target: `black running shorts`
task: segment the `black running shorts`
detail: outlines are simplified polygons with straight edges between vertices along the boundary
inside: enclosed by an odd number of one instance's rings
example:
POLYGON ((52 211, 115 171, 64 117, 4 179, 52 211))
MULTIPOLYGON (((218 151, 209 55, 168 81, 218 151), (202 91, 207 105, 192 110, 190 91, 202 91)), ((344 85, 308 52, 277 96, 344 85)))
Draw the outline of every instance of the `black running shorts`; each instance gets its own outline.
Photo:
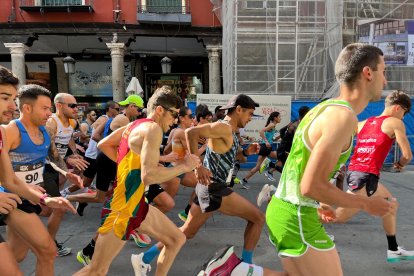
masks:
MULTIPOLYGON (((42 210, 41 206, 37 205, 34 205, 27 200, 22 198, 21 197, 22 203, 23 204, 17 204, 17 209, 28 214, 35 213, 38 215, 40 214, 42 210)), ((0 213, 0 226, 2 226, 6 225, 5 220, 7 219, 8 215, 9 214, 4 214, 0 213)))
POLYGON ((365 185, 367 194, 368 197, 372 196, 376 191, 378 187, 379 177, 375 174, 357 171, 355 171, 349 170, 351 171, 347 171, 346 178, 347 178, 348 188, 351 191, 356 191, 361 190, 365 185))
POLYGON ((285 148, 286 147, 280 146, 279 146, 277 150, 277 157, 278 161, 281 161, 283 166, 285 165, 287 158, 288 154, 285 148))
POLYGON ((261 156, 269 156, 272 151, 272 146, 269 150, 266 145, 267 144, 261 144, 259 153, 257 153, 261 156))
POLYGON ((96 162, 96 169, 97 167, 96 174, 97 178, 96 179, 96 188, 100 190, 105 192, 108 191, 110 183, 115 180, 117 169, 117 163, 113 161, 109 158, 102 152, 100 152, 97 157, 96 162))
POLYGON ((203 213, 212 212, 217 210, 220 208, 222 201, 222 197, 229 196, 234 191, 229 188, 224 184, 219 182, 211 181, 210 185, 206 186, 198 183, 195 191, 196 195, 193 201, 195 204, 199 205, 203 213))
POLYGON ((88 158, 90 157, 85 157, 85 159, 89 164, 86 170, 83 171, 83 175, 86 177, 93 179, 95 176, 97 171, 96 160, 97 159, 88 158))
POLYGON ((146 196, 148 203, 148 204, 152 203, 155 198, 160 194, 165 191, 161 186, 160 184, 151 184, 153 185, 149 185, 149 188, 146 196))
POLYGON ((44 182, 39 185, 40 186, 46 190, 46 193, 53 197, 60 197, 61 195, 59 191, 59 173, 55 170, 53 168, 50 164, 45 164, 45 169, 43 175, 43 181, 44 182))

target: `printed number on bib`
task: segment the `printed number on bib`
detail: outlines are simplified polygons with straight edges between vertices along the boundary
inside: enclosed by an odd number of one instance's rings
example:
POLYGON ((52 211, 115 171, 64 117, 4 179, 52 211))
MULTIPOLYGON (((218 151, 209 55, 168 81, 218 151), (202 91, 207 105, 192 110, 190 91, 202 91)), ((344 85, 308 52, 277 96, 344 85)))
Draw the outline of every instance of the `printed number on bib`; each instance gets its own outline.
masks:
POLYGON ((44 162, 42 161, 41 161, 34 164, 16 165, 14 167, 15 173, 18 178, 25 183, 31 185, 37 185, 44 182, 43 181, 44 162))

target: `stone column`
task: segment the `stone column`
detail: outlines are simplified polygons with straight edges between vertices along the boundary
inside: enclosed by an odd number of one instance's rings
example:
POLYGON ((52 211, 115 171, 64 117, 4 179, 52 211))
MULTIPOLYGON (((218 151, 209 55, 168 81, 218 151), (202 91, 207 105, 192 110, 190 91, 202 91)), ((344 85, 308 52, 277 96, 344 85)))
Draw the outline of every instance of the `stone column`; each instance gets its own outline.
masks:
POLYGON ((57 57, 53 58, 55 62, 57 70, 57 77, 58 89, 58 93, 69 93, 69 84, 68 75, 65 71, 64 65, 63 62, 64 57, 57 57))
POLYGON ((10 50, 11 54, 12 68, 11 68, 13 73, 19 78, 21 86, 22 85, 26 84, 26 80, 25 59, 25 52, 29 50, 29 47, 22 43, 4 43, 4 46, 10 50))
POLYGON ((221 87, 220 66, 220 56, 222 48, 221 45, 216 45, 212 46, 208 45, 206 47, 207 49, 209 61, 209 93, 212 94, 221 94, 221 87))
POLYGON ((124 54, 126 47, 124 43, 106 43, 107 47, 111 50, 112 66, 112 78, 113 96, 113 101, 118 102, 125 100, 124 74, 124 54))

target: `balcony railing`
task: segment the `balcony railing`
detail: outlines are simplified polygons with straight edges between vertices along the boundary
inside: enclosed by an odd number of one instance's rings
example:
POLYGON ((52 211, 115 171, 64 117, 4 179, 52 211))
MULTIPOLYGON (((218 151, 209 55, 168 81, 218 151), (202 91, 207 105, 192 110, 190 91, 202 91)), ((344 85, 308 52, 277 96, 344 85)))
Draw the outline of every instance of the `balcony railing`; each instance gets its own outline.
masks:
POLYGON ((138 0, 138 13, 145 13, 166 14, 190 14, 189 0, 138 0))
POLYGON ((57 12, 61 11, 62 12, 67 12, 69 7, 72 12, 81 11, 94 11, 94 0, 19 0, 19 6, 22 10, 29 11, 38 11, 41 9, 52 12, 56 11, 57 12))

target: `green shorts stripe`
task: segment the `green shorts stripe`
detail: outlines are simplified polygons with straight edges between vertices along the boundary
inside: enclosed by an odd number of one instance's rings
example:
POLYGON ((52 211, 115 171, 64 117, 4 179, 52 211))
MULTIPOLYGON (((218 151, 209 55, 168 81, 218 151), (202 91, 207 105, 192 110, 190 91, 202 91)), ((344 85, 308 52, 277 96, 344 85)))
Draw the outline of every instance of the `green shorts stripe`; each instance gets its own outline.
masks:
POLYGON ((309 246, 316 250, 323 251, 329 251, 336 247, 333 242, 327 235, 323 226, 319 221, 319 217, 316 208, 300 206, 283 201, 273 196, 266 212, 266 220, 270 235, 270 239, 275 245, 279 253, 279 257, 299 257, 306 253, 309 246))

